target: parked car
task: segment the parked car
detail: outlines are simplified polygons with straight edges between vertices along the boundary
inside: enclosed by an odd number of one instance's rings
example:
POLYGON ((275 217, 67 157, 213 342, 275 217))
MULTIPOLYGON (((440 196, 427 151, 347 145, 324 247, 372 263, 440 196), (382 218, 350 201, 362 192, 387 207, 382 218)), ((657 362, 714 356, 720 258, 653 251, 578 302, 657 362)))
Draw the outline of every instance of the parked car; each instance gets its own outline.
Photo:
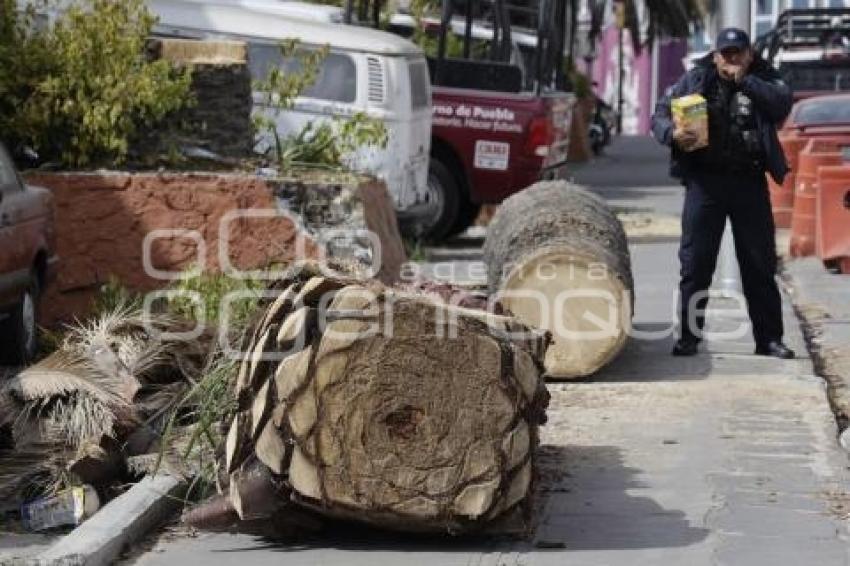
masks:
POLYGON ((782 127, 781 133, 794 133, 800 136, 833 135, 850 135, 850 92, 846 93, 816 96, 801 100, 796 103, 782 127))
POLYGON ((328 14, 320 12, 314 21, 288 15, 290 8, 286 3, 238 0, 148 0, 147 5, 160 19, 153 32, 160 36, 201 39, 208 38, 232 39, 247 42, 249 51, 249 66, 256 81, 264 79, 271 68, 294 69, 298 60, 284 59, 279 47, 284 40, 297 39, 299 49, 309 50, 329 46, 329 53, 322 62, 315 83, 296 99, 292 108, 284 110, 264 106, 265 93, 255 92, 254 110, 274 119, 281 135, 297 134, 311 121, 318 122, 351 116, 359 112, 381 121, 389 132, 386 149, 370 148, 348 157, 353 168, 371 173, 385 181, 393 198, 400 220, 413 219, 409 224, 428 216, 428 171, 431 131, 431 93, 426 60, 421 49, 409 41, 389 33, 356 26, 319 21, 328 14))
POLYGON ((48 190, 24 184, 5 148, 0 143, 0 362, 8 364, 20 364, 32 359, 37 350, 37 327, 38 306, 41 293, 53 273, 56 260, 52 195, 48 190))

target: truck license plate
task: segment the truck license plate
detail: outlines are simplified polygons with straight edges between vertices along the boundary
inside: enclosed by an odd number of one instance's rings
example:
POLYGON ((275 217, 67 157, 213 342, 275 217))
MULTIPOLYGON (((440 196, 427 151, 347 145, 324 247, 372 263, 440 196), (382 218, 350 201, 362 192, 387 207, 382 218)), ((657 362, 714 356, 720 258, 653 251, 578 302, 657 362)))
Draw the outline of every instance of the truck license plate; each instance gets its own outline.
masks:
POLYGON ((507 143, 482 140, 477 140, 475 145, 474 164, 474 168, 494 170, 507 170, 509 161, 510 145, 507 143))

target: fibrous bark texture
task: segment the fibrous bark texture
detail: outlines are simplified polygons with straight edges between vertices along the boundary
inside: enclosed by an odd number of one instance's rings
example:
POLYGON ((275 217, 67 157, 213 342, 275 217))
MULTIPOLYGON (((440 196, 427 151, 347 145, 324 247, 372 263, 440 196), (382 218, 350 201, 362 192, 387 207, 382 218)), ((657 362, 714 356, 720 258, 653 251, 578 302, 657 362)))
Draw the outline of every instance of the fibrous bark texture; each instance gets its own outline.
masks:
POLYGON ((613 359, 625 344, 633 309, 633 282, 626 236, 620 222, 602 199, 579 187, 563 181, 539 182, 504 201, 489 226, 484 248, 484 260, 488 265, 488 289, 507 310, 527 324, 552 331, 554 343, 546 354, 545 365, 548 377, 566 379, 585 376, 595 372, 613 359))
MULTIPOLYGON (((549 342, 548 333, 529 329, 512 318, 446 304, 432 297, 394 290, 375 284, 317 275, 288 281, 257 325, 237 382, 240 409, 230 426, 224 458, 231 504, 226 511, 253 522, 260 516, 281 517, 280 508, 293 505, 325 517, 354 520, 396 530, 419 531, 447 531, 523 529, 528 510, 538 426, 544 422, 548 395, 542 380, 542 360, 549 342)), ((207 525, 217 522, 201 512, 207 525)))

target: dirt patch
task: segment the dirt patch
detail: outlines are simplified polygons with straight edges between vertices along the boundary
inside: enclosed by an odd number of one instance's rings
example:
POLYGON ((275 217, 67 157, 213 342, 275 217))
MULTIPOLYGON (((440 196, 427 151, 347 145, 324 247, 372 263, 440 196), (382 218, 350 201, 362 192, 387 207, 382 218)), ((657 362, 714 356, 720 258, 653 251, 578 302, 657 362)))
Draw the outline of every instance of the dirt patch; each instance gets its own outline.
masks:
POLYGON ((679 238, 681 235, 681 220, 678 216, 662 214, 651 212, 618 212, 617 217, 621 222, 629 239, 658 238, 679 238))

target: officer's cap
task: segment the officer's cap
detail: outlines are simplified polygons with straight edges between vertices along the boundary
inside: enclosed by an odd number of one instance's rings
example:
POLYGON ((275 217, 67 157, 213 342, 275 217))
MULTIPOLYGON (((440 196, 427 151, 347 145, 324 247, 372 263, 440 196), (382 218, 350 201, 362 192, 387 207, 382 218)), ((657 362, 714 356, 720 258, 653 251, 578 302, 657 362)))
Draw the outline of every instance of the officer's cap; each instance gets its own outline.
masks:
POLYGON ((744 30, 738 28, 730 27, 722 30, 718 35, 715 44, 715 50, 721 51, 734 48, 740 50, 744 50, 750 47, 750 39, 748 35, 744 30))

